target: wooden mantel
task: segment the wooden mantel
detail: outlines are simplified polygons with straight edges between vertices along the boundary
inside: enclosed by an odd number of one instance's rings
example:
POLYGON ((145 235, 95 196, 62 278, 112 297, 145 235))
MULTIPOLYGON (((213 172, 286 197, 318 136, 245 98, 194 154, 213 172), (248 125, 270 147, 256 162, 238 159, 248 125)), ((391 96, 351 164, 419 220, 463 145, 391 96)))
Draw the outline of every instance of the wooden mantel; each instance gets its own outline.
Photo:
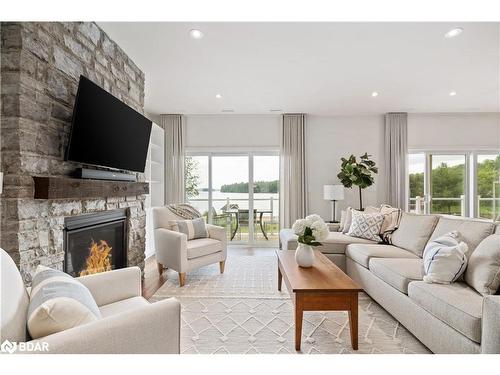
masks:
POLYGON ((34 191, 34 199, 65 199, 78 198, 82 199, 89 198, 98 198, 141 195, 149 193, 149 184, 146 182, 132 182, 118 181, 100 180, 80 179, 64 177, 41 177, 33 176, 35 188, 34 191))

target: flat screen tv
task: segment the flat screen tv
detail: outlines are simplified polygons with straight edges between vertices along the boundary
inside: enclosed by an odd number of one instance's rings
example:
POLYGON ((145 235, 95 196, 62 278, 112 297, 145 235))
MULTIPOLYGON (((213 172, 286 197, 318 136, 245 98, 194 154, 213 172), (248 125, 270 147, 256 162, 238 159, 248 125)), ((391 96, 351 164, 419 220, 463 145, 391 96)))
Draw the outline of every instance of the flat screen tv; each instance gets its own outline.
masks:
POLYGON ((76 98, 72 120, 72 125, 69 143, 66 154, 66 160, 86 164, 139 172, 144 172, 152 124, 150 120, 145 117, 85 77, 81 75, 76 98))

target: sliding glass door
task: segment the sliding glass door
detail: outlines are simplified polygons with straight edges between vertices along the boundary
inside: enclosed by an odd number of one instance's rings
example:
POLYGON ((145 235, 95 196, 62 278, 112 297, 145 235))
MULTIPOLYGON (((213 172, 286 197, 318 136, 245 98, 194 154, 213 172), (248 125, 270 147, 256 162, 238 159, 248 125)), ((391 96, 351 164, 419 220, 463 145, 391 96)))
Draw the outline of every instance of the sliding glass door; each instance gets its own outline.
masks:
POLYGON ((200 211, 209 223, 225 227, 229 243, 241 244, 276 245, 278 239, 279 221, 279 156, 277 152, 249 152, 227 153, 209 152, 211 153, 190 153, 186 155, 186 200, 200 211))

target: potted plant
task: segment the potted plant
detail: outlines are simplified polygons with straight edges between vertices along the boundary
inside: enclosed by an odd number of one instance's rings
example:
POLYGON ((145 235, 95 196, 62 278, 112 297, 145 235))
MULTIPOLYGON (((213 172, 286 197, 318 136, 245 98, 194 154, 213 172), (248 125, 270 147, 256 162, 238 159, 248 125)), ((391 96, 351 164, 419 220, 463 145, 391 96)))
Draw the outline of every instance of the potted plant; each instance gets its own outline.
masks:
POLYGON ((365 154, 361 156, 359 163, 354 155, 350 155, 348 159, 344 158, 341 158, 342 163, 340 172, 337 176, 344 187, 349 188, 356 186, 359 188, 359 209, 363 211, 362 190, 374 184, 373 174, 378 174, 378 169, 375 165, 374 161, 370 160, 371 155, 365 154))
POLYGON ((304 219, 300 219, 294 222, 292 229, 298 237, 298 246, 295 255, 295 259, 298 265, 302 267, 311 267, 314 261, 314 256, 313 247, 319 246, 322 244, 318 241, 321 241, 327 237, 329 231, 328 227, 319 215, 314 214, 308 216, 304 219))

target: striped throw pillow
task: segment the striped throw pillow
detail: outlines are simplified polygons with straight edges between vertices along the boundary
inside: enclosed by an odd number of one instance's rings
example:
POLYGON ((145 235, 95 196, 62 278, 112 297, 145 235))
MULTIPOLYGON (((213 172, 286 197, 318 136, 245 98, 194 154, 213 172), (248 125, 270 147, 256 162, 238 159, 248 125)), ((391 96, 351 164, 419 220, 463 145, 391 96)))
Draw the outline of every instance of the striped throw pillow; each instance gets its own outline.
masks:
POLYGON ((208 238, 208 232, 203 218, 198 218, 191 220, 182 220, 170 221, 171 228, 175 231, 186 234, 188 239, 189 240, 203 238, 208 238))
POLYGON ((101 318, 101 314, 97 305, 89 290, 80 282, 64 272, 52 269, 42 266, 38 266, 33 279, 30 297, 27 326, 30 334, 33 339, 39 338, 77 326, 95 321, 101 318))

